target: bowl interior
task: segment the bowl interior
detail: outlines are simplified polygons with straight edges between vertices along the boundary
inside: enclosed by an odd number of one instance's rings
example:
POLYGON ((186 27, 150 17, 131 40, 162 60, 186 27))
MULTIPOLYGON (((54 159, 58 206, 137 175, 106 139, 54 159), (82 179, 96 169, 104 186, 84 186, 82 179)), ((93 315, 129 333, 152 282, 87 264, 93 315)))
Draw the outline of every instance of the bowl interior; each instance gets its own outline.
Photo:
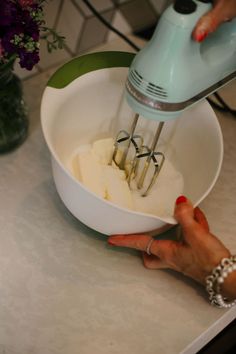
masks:
MULTIPOLYGON (((74 81, 69 85, 62 89, 47 88, 47 98, 42 111, 42 123, 47 142, 54 156, 69 170, 71 157, 76 148, 80 145, 90 143, 97 139, 106 137, 115 136, 120 129, 125 129, 129 131, 134 114, 128 106, 124 97, 124 85, 127 75, 127 68, 110 68, 90 72, 74 81)), ((169 159, 181 172, 184 178, 184 192, 195 204, 202 200, 212 187, 218 175, 222 159, 222 141, 221 132, 214 113, 206 101, 202 101, 182 114, 180 118, 165 123, 160 139, 159 150, 163 151, 169 159)), ((158 124, 158 122, 141 118, 136 133, 141 133, 148 145, 151 141, 158 124)))

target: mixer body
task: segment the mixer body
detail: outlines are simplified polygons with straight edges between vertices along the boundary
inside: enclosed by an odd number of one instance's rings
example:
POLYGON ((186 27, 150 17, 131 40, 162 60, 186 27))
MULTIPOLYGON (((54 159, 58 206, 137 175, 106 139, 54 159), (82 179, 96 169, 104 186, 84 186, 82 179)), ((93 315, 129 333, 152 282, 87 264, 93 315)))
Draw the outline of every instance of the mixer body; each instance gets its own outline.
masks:
POLYGON ((136 178, 138 189, 142 189, 146 183, 145 191, 141 195, 146 196, 155 182, 164 162, 164 155, 158 151, 158 141, 165 122, 179 116, 186 109, 212 93, 236 77, 236 20, 221 25, 215 33, 209 35, 202 44, 193 40, 192 33, 197 21, 207 12, 211 9, 211 1, 205 0, 177 0, 164 12, 157 26, 151 39, 147 44, 135 57, 130 67, 126 84, 126 96, 128 104, 136 114, 130 131, 120 131, 117 136, 113 161, 123 170, 128 159, 130 148, 133 144, 134 155, 130 159, 133 165, 126 179, 136 178), (139 115, 159 122, 151 147, 144 145, 139 146, 140 137, 135 131, 139 115), (152 178, 147 182, 146 176, 151 163, 155 168, 152 178), (119 163, 117 163, 116 154, 119 149, 124 151, 119 163), (145 160, 138 178, 137 165, 140 171, 140 162, 143 158, 145 160))
MULTIPOLYGON (((154 119, 160 121, 165 121, 179 116, 182 111, 215 91, 231 80, 236 77, 236 19, 220 26, 215 33, 210 34, 202 43, 198 43, 192 39, 192 31, 199 18, 211 8, 211 3, 190 0, 189 3, 194 4, 194 11, 187 13, 180 13, 178 7, 174 8, 177 2, 169 7, 163 14, 156 28, 152 38, 147 44, 135 57, 130 67, 126 87, 126 94, 127 100, 133 111, 146 118, 154 119)), ((177 4, 182 4, 180 0, 177 4)))

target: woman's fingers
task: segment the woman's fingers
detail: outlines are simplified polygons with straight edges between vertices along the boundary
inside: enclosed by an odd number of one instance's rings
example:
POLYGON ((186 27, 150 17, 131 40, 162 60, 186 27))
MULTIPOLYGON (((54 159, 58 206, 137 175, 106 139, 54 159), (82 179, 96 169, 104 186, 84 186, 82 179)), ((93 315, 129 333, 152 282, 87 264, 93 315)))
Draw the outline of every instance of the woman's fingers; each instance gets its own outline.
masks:
POLYGON ((209 226, 206 218, 203 212, 198 208, 193 209, 191 202, 185 197, 185 200, 182 195, 181 197, 177 199, 175 210, 175 216, 182 228, 184 239, 191 248, 193 252, 201 262, 202 264, 206 262, 211 267, 218 263, 221 258, 228 256, 229 252, 223 245, 219 239, 209 232, 209 226), (181 202, 177 203, 179 199, 181 202))
MULTIPOLYGON (((151 244, 150 243, 151 237, 146 234, 130 234, 128 235, 114 235, 109 237, 108 243, 114 246, 133 248, 142 251, 147 252, 147 246, 149 249, 150 253, 158 257, 163 261, 173 266, 175 262, 176 256, 181 250, 183 248, 183 244, 172 240, 153 240, 151 244)), ((175 217, 182 227, 184 238, 186 243, 194 247, 198 247, 199 243, 202 243, 209 231, 208 223, 204 214, 198 207, 194 209, 190 201, 185 196, 181 196, 176 200, 175 217)))
POLYGON ((200 18, 193 32, 193 37, 196 41, 200 42, 210 33, 215 31, 219 26, 221 24, 232 19, 236 16, 236 0, 215 0, 213 3, 213 7, 210 11, 200 18))
POLYGON ((206 235, 209 235, 209 228, 208 223, 202 211, 198 208, 194 209, 190 201, 185 197, 182 196, 178 198, 177 197, 174 215, 176 219, 182 227, 183 235, 186 242, 194 248, 202 245, 202 243, 206 235))
POLYGON ((114 246, 126 247, 136 249, 138 250, 147 252, 147 248, 149 248, 149 253, 158 257, 159 257, 159 253, 161 255, 165 253, 165 248, 167 253, 171 252, 170 251, 171 245, 168 243, 172 243, 174 241, 165 240, 165 244, 163 247, 163 240, 156 240, 149 236, 150 235, 142 234, 131 234, 127 235, 114 235, 109 237, 108 242, 110 244, 114 246))
MULTIPOLYGON (((160 259, 157 255, 158 251, 158 247, 157 243, 161 241, 153 239, 149 235, 134 234, 132 235, 113 235, 108 238, 108 243, 113 246, 117 246, 124 247, 133 248, 137 250, 142 251, 143 261, 146 268, 153 269, 158 269, 169 268, 168 264, 160 259), (149 254, 146 253, 148 245, 150 245, 149 254), (152 240, 152 243, 149 242, 152 240)), ((160 246, 160 251, 163 255, 164 252, 163 247, 163 242, 160 246)), ((165 246, 168 247, 168 253, 170 253, 169 249, 171 245, 165 246)))
POLYGON ((194 209, 191 202, 184 196, 181 196, 177 198, 174 212, 174 215, 176 219, 183 228, 192 228, 192 227, 196 222, 195 218, 195 214, 194 209))
POLYGON ((193 38, 198 42, 200 42, 204 40, 207 36, 210 33, 215 31, 219 25, 221 23, 219 19, 215 14, 214 8, 206 14, 201 17, 197 23, 197 24, 192 34, 193 38))
POLYGON ((186 197, 182 196, 181 196, 176 200, 175 213, 175 217, 177 221, 181 224, 181 226, 186 228, 190 227, 192 228, 196 222, 201 225, 204 229, 205 231, 209 232, 209 225, 207 220, 204 214, 199 207, 193 208, 192 204, 191 203, 186 197))
POLYGON ((114 246, 133 248, 145 252, 147 251, 147 247, 150 246, 149 249, 150 254, 159 258, 160 261, 153 262, 153 258, 144 258, 146 264, 149 268, 153 266, 160 268, 167 267, 174 269, 179 270, 178 264, 180 259, 181 252, 187 247, 179 242, 171 240, 157 240, 153 239, 153 242, 150 244, 151 237, 147 235, 143 234, 132 234, 130 235, 114 235, 109 237, 108 243, 114 246))
POLYGON ((147 247, 149 243, 152 238, 148 235, 144 234, 131 234, 127 235, 113 235, 108 238, 108 243, 114 246, 118 246, 132 248, 142 251, 146 251, 147 247))

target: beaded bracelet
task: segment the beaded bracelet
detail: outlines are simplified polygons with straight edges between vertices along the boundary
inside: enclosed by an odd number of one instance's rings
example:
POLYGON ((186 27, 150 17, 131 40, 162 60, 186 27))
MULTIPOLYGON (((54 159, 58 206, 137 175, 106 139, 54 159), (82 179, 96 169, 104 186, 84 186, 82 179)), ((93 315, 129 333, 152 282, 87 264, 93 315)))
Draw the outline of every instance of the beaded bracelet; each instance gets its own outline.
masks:
POLYGON ((224 283, 224 279, 232 272, 236 270, 236 255, 235 255, 228 258, 223 258, 218 266, 214 268, 211 274, 212 275, 207 276, 206 279, 206 289, 209 295, 209 299, 212 305, 214 305, 220 308, 229 308, 235 305, 236 305, 236 299, 230 302, 220 294, 220 286, 224 283))

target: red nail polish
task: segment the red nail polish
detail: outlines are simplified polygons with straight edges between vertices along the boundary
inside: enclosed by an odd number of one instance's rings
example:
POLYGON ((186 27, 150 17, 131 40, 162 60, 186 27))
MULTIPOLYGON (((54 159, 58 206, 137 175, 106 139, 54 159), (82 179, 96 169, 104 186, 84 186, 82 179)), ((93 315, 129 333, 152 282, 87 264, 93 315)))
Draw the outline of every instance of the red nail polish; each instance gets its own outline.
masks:
POLYGON ((187 198, 184 196, 183 195, 179 196, 176 200, 176 205, 187 202, 187 198))
POLYGON ((111 246, 115 246, 115 242, 114 244, 113 241, 109 239, 108 240, 108 244, 113 245, 111 246))
POLYGON ((195 38, 197 42, 201 42, 207 37, 207 33, 205 32, 200 32, 202 33, 198 33, 195 37, 195 38))

